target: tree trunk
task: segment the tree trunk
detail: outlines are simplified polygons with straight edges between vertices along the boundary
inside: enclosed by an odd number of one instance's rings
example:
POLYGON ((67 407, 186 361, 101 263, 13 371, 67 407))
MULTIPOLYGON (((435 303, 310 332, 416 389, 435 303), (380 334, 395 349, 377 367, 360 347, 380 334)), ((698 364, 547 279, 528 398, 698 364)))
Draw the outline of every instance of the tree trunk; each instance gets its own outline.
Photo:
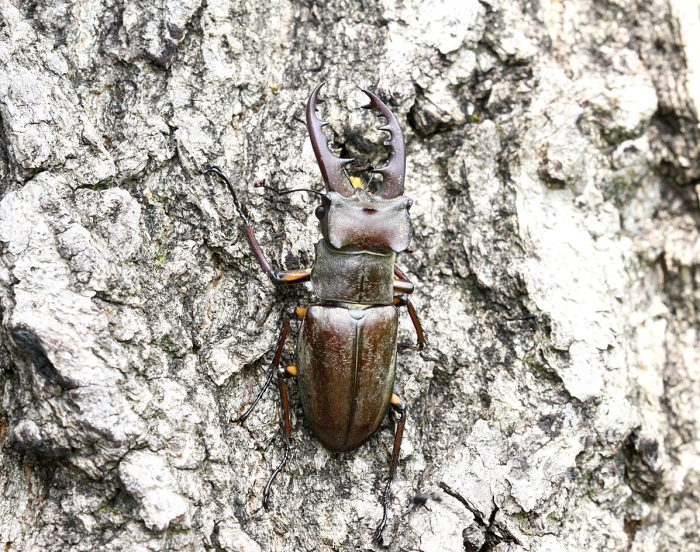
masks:
MULTIPOLYGON (((233 423, 263 385, 286 310, 315 301, 310 286, 275 289, 259 269, 238 226, 241 222, 226 187, 202 171, 215 164, 227 171, 275 269, 311 268, 318 231, 311 194, 277 195, 254 182, 280 188, 322 188, 304 120, 305 101, 315 85, 326 80, 324 109, 338 153, 381 166, 389 154, 374 114, 360 110, 363 87, 375 91, 396 114, 404 130, 407 152, 406 194, 414 199, 412 250, 397 261, 416 285, 414 301, 429 343, 421 353, 399 353, 396 391, 408 404, 408 418, 383 546, 396 551, 700 551, 698 488, 700 484, 700 253, 698 192, 700 184, 700 2, 696 0, 559 0, 291 1, 0 0, 0 292, 2 317, 0 359, 0 545, 5 550, 156 550, 293 551, 373 549, 370 539, 382 513, 379 501, 389 466, 394 430, 390 417, 367 443, 352 453, 331 454, 312 436, 291 381, 292 457, 272 488, 270 510, 261 507, 263 486, 283 455, 277 392, 269 391, 245 425, 233 423)), ((409 317, 401 313, 400 341, 415 339, 409 317)), ((295 362, 292 338, 282 361, 295 362)))

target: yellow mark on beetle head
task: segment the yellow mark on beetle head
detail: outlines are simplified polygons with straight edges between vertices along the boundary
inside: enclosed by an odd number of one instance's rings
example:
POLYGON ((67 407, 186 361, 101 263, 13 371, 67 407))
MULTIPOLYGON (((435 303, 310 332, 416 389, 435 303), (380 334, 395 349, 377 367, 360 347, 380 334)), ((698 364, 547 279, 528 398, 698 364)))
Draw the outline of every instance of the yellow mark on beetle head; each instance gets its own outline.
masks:
POLYGON ((354 189, 363 188, 363 184, 360 178, 356 177, 350 177, 350 182, 354 189))

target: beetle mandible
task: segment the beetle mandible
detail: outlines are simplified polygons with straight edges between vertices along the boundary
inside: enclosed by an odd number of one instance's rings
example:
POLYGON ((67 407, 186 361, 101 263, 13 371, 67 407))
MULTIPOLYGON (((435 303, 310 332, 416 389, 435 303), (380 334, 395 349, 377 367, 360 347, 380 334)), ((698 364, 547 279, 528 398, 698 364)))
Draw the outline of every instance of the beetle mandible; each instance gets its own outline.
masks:
POLYGON ((209 169, 226 183, 243 223, 240 227, 262 269, 275 285, 284 286, 311 281, 318 303, 299 309, 285 320, 266 382, 250 407, 235 421, 242 423, 248 418, 276 374, 282 410, 282 426, 285 449, 283 460, 270 477, 263 494, 263 505, 268 509, 271 484, 286 464, 290 448, 290 429, 288 398, 284 378, 297 376, 305 416, 314 434, 330 451, 347 452, 357 448, 375 432, 390 406, 398 415, 390 470, 382 497, 383 517, 372 538, 379 543, 386 523, 390 487, 395 473, 406 416, 406 403, 393 392, 398 348, 422 350, 425 343, 423 331, 415 310, 407 295, 413 292, 413 285, 395 263, 397 253, 406 250, 412 238, 412 224, 408 213, 413 201, 404 195, 405 151, 403 136, 396 117, 373 92, 362 90, 371 100, 363 108, 376 109, 388 123, 379 129, 389 133, 390 158, 384 168, 371 168, 368 183, 349 177, 346 167, 355 160, 338 158, 330 150, 322 128, 330 123, 317 119, 316 110, 321 82, 313 91, 307 103, 306 116, 311 142, 326 188, 325 193, 302 189, 320 196, 322 202, 316 209, 323 238, 316 244, 315 261, 311 270, 275 272, 263 253, 229 179, 217 166, 209 169), (290 321, 295 316, 301 319, 295 365, 280 368, 281 355, 290 327, 290 321), (401 305, 406 307, 417 334, 417 345, 397 343, 398 309, 401 305), (374 174, 382 174, 382 180, 373 191, 370 186, 374 174))

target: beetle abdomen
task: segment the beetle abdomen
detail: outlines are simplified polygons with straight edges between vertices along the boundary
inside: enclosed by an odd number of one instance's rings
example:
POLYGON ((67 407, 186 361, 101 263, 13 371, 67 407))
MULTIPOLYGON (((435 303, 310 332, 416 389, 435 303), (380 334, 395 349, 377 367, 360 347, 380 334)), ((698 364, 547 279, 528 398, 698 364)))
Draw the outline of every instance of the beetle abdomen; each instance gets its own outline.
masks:
POLYGON ((316 305, 308 308, 300 333, 298 347, 298 375, 301 397, 306 419, 319 440, 330 450, 341 452, 355 449, 374 432, 385 415, 392 393, 395 373, 398 312, 392 305, 357 309, 316 305))

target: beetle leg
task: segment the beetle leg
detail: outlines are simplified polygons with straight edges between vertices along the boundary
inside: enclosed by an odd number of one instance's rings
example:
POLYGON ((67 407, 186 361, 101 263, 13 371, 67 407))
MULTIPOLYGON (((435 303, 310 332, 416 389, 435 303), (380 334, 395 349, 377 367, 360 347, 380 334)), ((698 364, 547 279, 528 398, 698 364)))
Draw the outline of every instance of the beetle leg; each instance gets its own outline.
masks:
POLYGON ((398 266, 394 265, 394 273, 397 278, 401 280, 408 281, 409 281, 408 277, 405 274, 398 266))
POLYGON ((414 290, 414 286, 413 284, 398 266, 394 265, 394 275, 397 277, 394 281, 394 293, 403 294, 411 294, 414 290))
POLYGON ((269 496, 272 483, 276 477, 286 465, 290 451, 290 442, 291 428, 289 414, 289 409, 288 396, 284 380, 285 376, 293 374, 288 368, 278 368, 277 373, 277 379, 280 396, 280 400, 283 412, 282 420, 283 426, 283 437, 285 446, 285 450, 283 458, 281 462, 270 477, 265 487, 263 494, 263 505, 265 509, 269 509, 269 496))
POLYGON ((394 477, 399 454, 402 437, 405 424, 406 412, 407 407, 405 402, 395 394, 392 394, 391 403, 391 407, 400 414, 399 420, 397 424, 390 470, 382 497, 383 515, 382 519, 374 534, 372 541, 378 544, 382 539, 382 533, 386 525, 388 508, 389 493, 394 477))
POLYGON ((307 270, 301 270, 276 273, 272 268, 269 262, 266 258, 259 245, 255 236, 252 228, 245 223, 239 227, 245 234, 246 238, 253 253, 262 269, 274 285, 291 285, 305 282, 311 280, 311 273, 307 270))
POLYGON ((393 292, 396 294, 411 294, 414 290, 414 285, 410 281, 406 281, 395 278, 393 286, 393 292))
POLYGON ((413 305, 409 299, 403 296, 396 296, 392 304, 395 306, 406 306, 410 317, 416 331, 417 337, 417 341, 416 345, 404 343, 399 343, 398 347, 402 349, 410 349, 416 351, 421 351, 425 346, 425 338, 422 326, 413 305))
POLYGON ((284 344, 286 340, 290 325, 290 321, 288 318, 284 324, 282 331, 280 335, 275 355, 270 367, 270 371, 267 380, 251 406, 247 409, 245 413, 235 420, 234 423, 243 423, 250 415, 268 388, 279 366, 281 356, 284 344))
POLYGON ((264 272, 275 285, 291 285, 305 282, 310 280, 310 271, 302 270, 283 272, 275 272, 264 254, 258 243, 248 219, 240 204, 232 184, 229 178, 220 168, 213 166, 206 170, 205 174, 210 172, 216 174, 227 186, 232 196, 235 208, 244 223, 239 227, 244 233, 251 249, 256 259, 264 272))

